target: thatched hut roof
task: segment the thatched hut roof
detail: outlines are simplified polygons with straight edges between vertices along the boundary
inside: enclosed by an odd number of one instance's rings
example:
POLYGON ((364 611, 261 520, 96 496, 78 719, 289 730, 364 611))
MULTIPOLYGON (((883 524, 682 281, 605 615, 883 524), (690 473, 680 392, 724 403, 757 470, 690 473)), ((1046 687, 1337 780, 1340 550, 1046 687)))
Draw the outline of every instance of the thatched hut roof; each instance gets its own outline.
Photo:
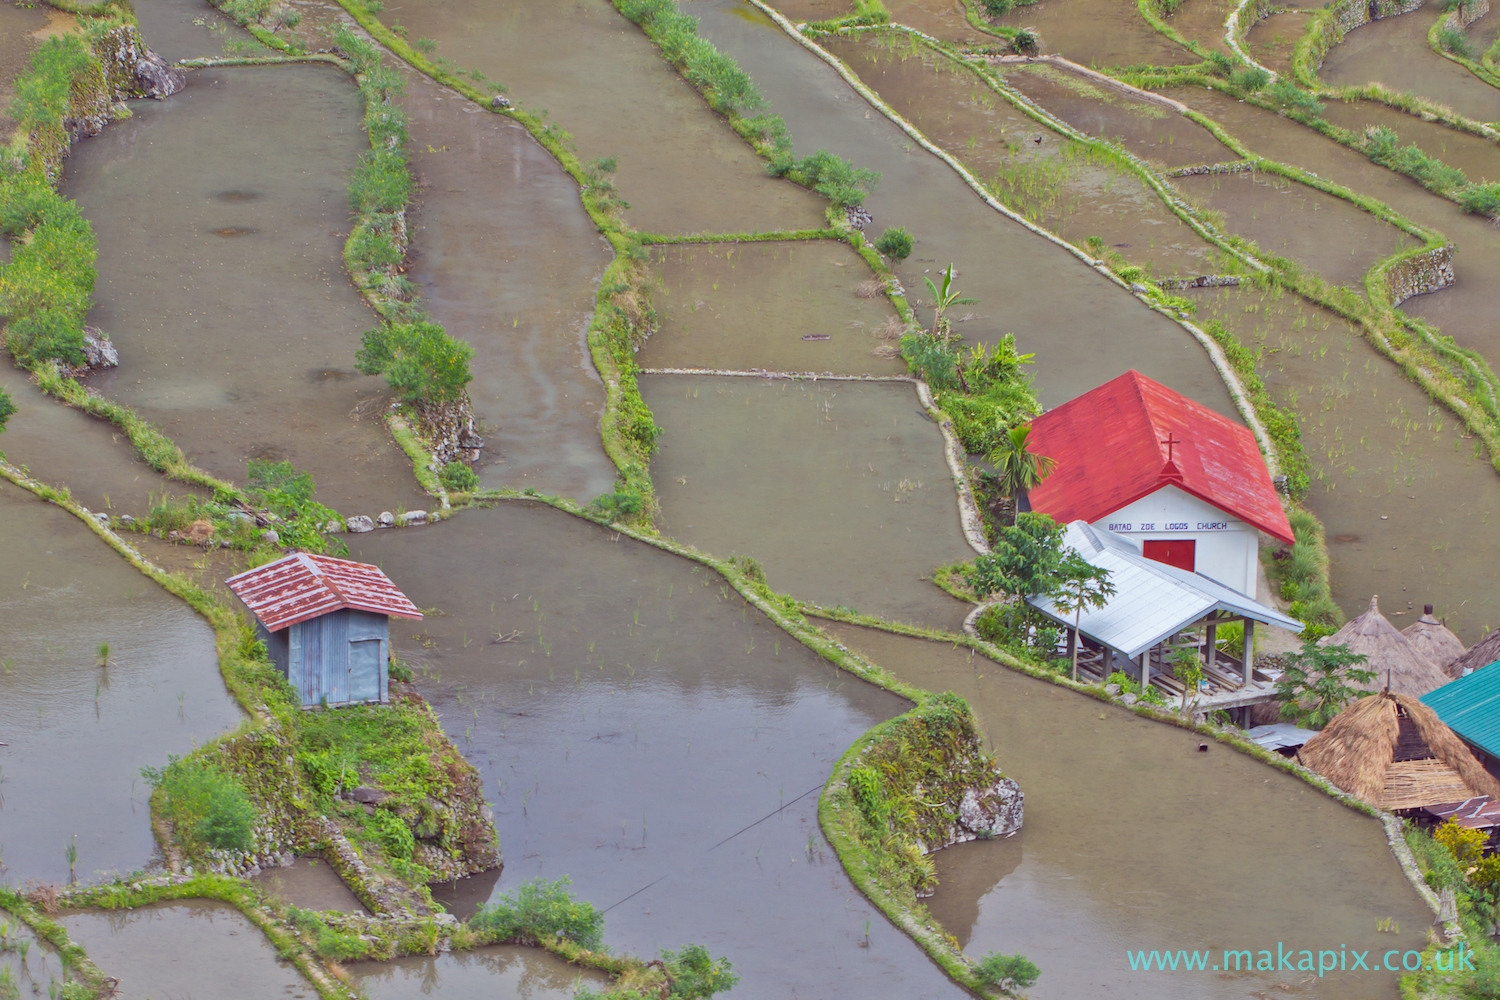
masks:
POLYGON ((1378 595, 1372 597, 1367 611, 1346 624, 1333 635, 1319 641, 1326 646, 1347 644, 1353 652, 1366 655, 1367 659, 1359 668, 1375 671, 1376 676, 1371 682, 1357 686, 1377 691, 1388 688, 1398 693, 1418 697, 1449 682, 1450 678, 1431 660, 1421 652, 1378 611, 1378 595))
POLYGON ((1485 795, 1500 799, 1500 781, 1486 771, 1456 734, 1439 720, 1435 712, 1412 696, 1384 692, 1355 701, 1298 751, 1298 760, 1342 789, 1379 808, 1391 810, 1412 809, 1485 795))
POLYGON ((1448 665, 1448 669, 1455 677, 1462 676, 1465 672, 1479 669, 1500 660, 1500 629, 1492 631, 1466 653, 1448 665))
POLYGON ((1450 666, 1466 652, 1461 640, 1438 619, 1433 615, 1433 605, 1424 605, 1424 613, 1416 622, 1401 631, 1416 650, 1424 655, 1441 669, 1450 679, 1459 677, 1463 671, 1453 671, 1450 666))

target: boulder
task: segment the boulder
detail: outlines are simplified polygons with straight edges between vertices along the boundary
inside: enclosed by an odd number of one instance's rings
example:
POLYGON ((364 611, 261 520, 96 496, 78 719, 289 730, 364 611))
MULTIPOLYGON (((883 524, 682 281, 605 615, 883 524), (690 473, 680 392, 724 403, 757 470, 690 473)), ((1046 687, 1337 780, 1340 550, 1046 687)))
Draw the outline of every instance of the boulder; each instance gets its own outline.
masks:
POLYGON ((347 531, 354 533, 366 533, 374 530, 375 526, 373 519, 365 515, 357 515, 348 518, 345 523, 347 531))
POLYGON ((108 336, 96 327, 85 326, 83 330, 83 350, 89 369, 111 368, 117 367, 119 363, 118 353, 108 336))
POLYGON ((392 527, 395 523, 395 516, 389 511, 383 511, 378 516, 376 520, 379 527, 392 527))
POLYGON ((402 526, 409 526, 427 523, 429 514, 421 509, 404 513, 398 518, 399 522, 402 526))
POLYGON ((272 545, 276 545, 280 543, 279 533, 273 529, 267 528, 260 533, 260 538, 265 542, 272 545))
POLYGON ((956 833, 956 841, 1008 837, 1019 831, 1022 827, 1024 794, 1013 779, 1001 777, 993 786, 982 789, 969 788, 965 792, 959 806, 959 829, 956 833))
POLYGON ((498 109, 507 109, 512 106, 511 101, 507 98, 501 95, 496 95, 491 100, 491 107, 498 109))
POLYGON ((186 75, 182 70, 172 66, 158 54, 147 48, 135 67, 135 78, 141 96, 161 100, 182 90, 186 84, 186 75))

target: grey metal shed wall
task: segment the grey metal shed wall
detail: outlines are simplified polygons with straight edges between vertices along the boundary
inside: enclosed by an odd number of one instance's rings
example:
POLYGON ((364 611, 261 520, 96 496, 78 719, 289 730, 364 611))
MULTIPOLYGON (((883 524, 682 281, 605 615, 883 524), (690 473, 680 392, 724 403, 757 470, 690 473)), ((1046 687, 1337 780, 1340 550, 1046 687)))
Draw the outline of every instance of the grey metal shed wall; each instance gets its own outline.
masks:
POLYGON ((294 625, 285 630, 289 634, 288 679, 300 695, 303 705, 344 704, 356 700, 352 695, 364 689, 371 696, 357 700, 384 701, 388 699, 386 661, 389 654, 388 621, 386 616, 345 609, 294 625), (363 669, 374 673, 373 677, 351 677, 351 642, 379 641, 379 652, 372 664, 367 657, 361 664, 363 669))

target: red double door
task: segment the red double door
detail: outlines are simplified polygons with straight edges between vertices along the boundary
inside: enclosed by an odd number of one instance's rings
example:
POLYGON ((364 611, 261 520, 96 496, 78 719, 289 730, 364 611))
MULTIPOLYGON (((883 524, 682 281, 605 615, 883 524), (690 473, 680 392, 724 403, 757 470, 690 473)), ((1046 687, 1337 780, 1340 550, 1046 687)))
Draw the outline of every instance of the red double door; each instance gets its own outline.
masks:
POLYGON ((1158 539, 1143 541, 1143 555, 1147 558, 1191 572, 1195 571, 1196 539, 1158 539))

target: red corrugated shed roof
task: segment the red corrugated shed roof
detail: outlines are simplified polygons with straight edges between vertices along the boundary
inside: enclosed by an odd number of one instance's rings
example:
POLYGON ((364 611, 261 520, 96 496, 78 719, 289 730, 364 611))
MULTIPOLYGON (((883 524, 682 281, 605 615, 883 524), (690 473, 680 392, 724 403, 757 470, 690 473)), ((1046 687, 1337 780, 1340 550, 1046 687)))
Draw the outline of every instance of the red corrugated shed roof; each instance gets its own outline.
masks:
POLYGON ((337 610, 352 609, 411 619, 422 619, 421 613, 378 567, 349 560, 305 553, 293 554, 230 578, 225 582, 257 617, 268 631, 274 632, 337 610))
POLYGON ((1133 370, 1032 420, 1029 450, 1056 460, 1056 468, 1029 496, 1030 506, 1064 524, 1080 519, 1091 523, 1171 484, 1289 544, 1295 539, 1253 434, 1246 428, 1133 370))

